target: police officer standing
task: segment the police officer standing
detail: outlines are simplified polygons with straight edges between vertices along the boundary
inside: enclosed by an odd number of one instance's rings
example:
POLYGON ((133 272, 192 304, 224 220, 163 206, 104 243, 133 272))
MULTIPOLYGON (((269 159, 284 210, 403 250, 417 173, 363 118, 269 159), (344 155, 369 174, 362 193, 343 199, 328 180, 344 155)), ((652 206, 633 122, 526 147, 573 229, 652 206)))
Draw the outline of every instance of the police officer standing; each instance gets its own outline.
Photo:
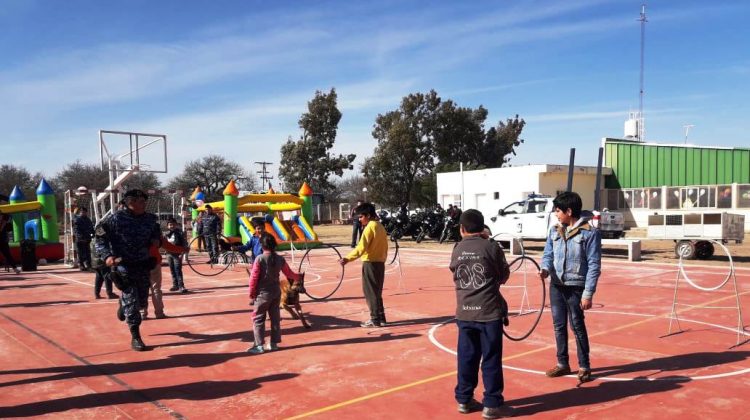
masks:
POLYGON ((94 228, 93 223, 88 216, 88 210, 84 207, 78 208, 78 215, 72 220, 72 225, 75 238, 79 262, 79 267, 82 272, 92 268, 90 246, 92 237, 94 233, 94 228))
POLYGON ((204 213, 201 220, 199 233, 204 237, 205 244, 212 262, 216 263, 218 259, 219 248, 218 245, 218 237, 221 231, 221 221, 210 205, 206 204, 204 213))
POLYGON ((96 250, 108 266, 113 268, 113 281, 122 291, 117 314, 118 318, 128 324, 132 336, 131 347, 137 351, 145 351, 146 347, 141 338, 139 328, 142 320, 139 309, 146 307, 149 290, 149 271, 155 266, 155 260, 149 256, 149 247, 153 244, 159 245, 161 235, 155 214, 145 212, 147 196, 142 190, 134 189, 126 192, 125 197, 126 208, 118 211, 98 224, 95 231, 96 250))

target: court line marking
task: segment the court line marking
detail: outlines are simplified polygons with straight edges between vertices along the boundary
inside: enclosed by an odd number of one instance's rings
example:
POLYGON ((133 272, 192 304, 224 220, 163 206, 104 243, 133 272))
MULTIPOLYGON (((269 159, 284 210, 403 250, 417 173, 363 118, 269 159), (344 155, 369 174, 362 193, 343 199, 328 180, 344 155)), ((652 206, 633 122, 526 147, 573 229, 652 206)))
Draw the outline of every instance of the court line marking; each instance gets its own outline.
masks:
MULTIPOLYGON (((657 378, 645 378, 641 377, 629 378, 610 376, 595 376, 596 380, 613 381, 684 381, 684 377, 693 380, 702 380, 723 378, 733 376, 744 374, 750 372, 750 367, 736 371, 718 374, 697 376, 688 376, 657 378)), ((428 333, 429 339, 435 346, 448 353, 457 356, 457 352, 440 343, 434 336, 435 331, 440 327, 456 319, 449 319, 433 326, 428 333)), ((645 314, 615 311, 606 311, 597 310, 588 312, 593 313, 598 313, 646 317, 652 318, 661 316, 654 314, 645 314)), ((736 329, 720 325, 699 321, 684 318, 680 318, 680 321, 690 322, 727 330, 736 333, 736 329)), ((502 368, 511 370, 542 375, 546 375, 544 371, 515 367, 504 364, 502 368)), ((743 331, 743 336, 750 336, 750 333, 743 331)), ((572 374, 564 376, 572 378, 578 377, 572 374)))
MULTIPOLYGON (((153 405, 163 412, 176 419, 185 419, 184 415, 170 408, 159 400, 151 398, 119 378, 115 375, 107 372, 98 367, 98 364, 91 362, 75 353, 48 337, 38 332, 32 328, 0 311, 0 316, 13 323, 33 335, 46 342, 53 347, 58 349, 82 364, 93 368, 100 371, 103 375, 110 379, 124 388, 128 391, 140 396, 143 400, 143 403, 149 403, 153 405)), ((57 365, 52 363, 53 366, 57 367, 57 365)))
MULTIPOLYGON (((458 374, 456 369, 452 371, 384 390, 362 396, 293 416, 287 418, 290 420, 303 418, 337 409, 343 407, 389 394, 448 377, 458 374)), ((670 314, 664 315, 656 316, 599 332, 589 336, 590 338, 618 331, 650 322, 655 319, 667 318, 670 314)), ((548 345, 537 349, 527 351, 503 358, 503 362, 548 350, 557 347, 554 345, 548 345)), ((736 296, 732 295, 706 302, 703 306, 707 306, 736 296)), ((678 311, 678 313, 685 312, 700 307, 700 305, 683 311, 678 311)), ((744 295, 750 293, 750 290, 739 294, 744 295)))

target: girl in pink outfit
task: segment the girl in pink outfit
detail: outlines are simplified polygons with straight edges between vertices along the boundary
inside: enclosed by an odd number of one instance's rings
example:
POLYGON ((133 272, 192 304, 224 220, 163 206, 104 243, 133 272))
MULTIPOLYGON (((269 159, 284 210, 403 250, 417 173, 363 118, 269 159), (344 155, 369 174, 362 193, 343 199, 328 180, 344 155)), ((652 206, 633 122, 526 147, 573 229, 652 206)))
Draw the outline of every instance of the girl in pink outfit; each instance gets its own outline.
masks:
POLYGON ((286 277, 295 281, 299 280, 299 274, 292 271, 284 258, 275 252, 277 245, 275 238, 268 234, 262 234, 260 241, 264 253, 256 257, 252 267, 249 286, 250 305, 255 307, 252 315, 254 335, 254 345, 247 350, 252 354, 260 354, 266 351, 278 350, 278 345, 281 341, 280 310, 281 289, 279 283, 279 273, 283 272, 286 277), (269 345, 264 348, 264 341, 266 312, 269 316, 271 321, 271 340, 269 345))

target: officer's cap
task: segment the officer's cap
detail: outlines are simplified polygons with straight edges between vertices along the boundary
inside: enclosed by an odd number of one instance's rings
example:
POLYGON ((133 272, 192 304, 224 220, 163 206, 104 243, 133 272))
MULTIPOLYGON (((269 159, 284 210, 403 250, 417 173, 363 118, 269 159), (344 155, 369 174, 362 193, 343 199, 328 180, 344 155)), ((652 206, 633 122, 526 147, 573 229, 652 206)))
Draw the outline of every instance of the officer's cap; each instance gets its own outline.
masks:
POLYGON ((133 189, 129 190, 125 193, 124 198, 142 198, 146 201, 148 199, 148 195, 143 191, 139 189, 133 189))

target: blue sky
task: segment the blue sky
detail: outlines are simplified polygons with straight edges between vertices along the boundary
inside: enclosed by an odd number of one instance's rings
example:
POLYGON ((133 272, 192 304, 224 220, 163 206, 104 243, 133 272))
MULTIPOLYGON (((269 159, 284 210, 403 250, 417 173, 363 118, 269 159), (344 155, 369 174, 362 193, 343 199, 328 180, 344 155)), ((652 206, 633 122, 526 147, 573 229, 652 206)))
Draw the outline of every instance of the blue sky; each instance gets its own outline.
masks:
MULTIPOLYGON (((253 161, 272 161, 278 167, 280 145, 290 136, 299 137, 298 119, 316 90, 337 89, 342 118, 334 152, 358 154, 357 167, 377 144, 370 134, 376 115, 395 109, 404 95, 432 90, 464 107, 484 106, 490 111, 488 125, 518 114, 527 121, 523 144, 511 164, 567 163, 569 147, 577 148, 577 163, 594 165, 602 136, 621 137, 628 111, 638 109, 640 1, 620 0, 426 2, 422 1, 232 1, 136 0, 116 2, 71 0, 3 0, 0 4, 0 118, 3 143, 1 163, 15 164, 51 176, 73 160, 98 161, 98 129, 161 133, 169 137, 169 178, 179 173, 186 162, 216 152, 257 171, 253 161)), ((750 74, 749 1, 717 1, 663 0, 647 5, 645 85, 646 140, 682 144, 685 124, 693 124, 688 141, 693 144, 748 147, 750 74)))

